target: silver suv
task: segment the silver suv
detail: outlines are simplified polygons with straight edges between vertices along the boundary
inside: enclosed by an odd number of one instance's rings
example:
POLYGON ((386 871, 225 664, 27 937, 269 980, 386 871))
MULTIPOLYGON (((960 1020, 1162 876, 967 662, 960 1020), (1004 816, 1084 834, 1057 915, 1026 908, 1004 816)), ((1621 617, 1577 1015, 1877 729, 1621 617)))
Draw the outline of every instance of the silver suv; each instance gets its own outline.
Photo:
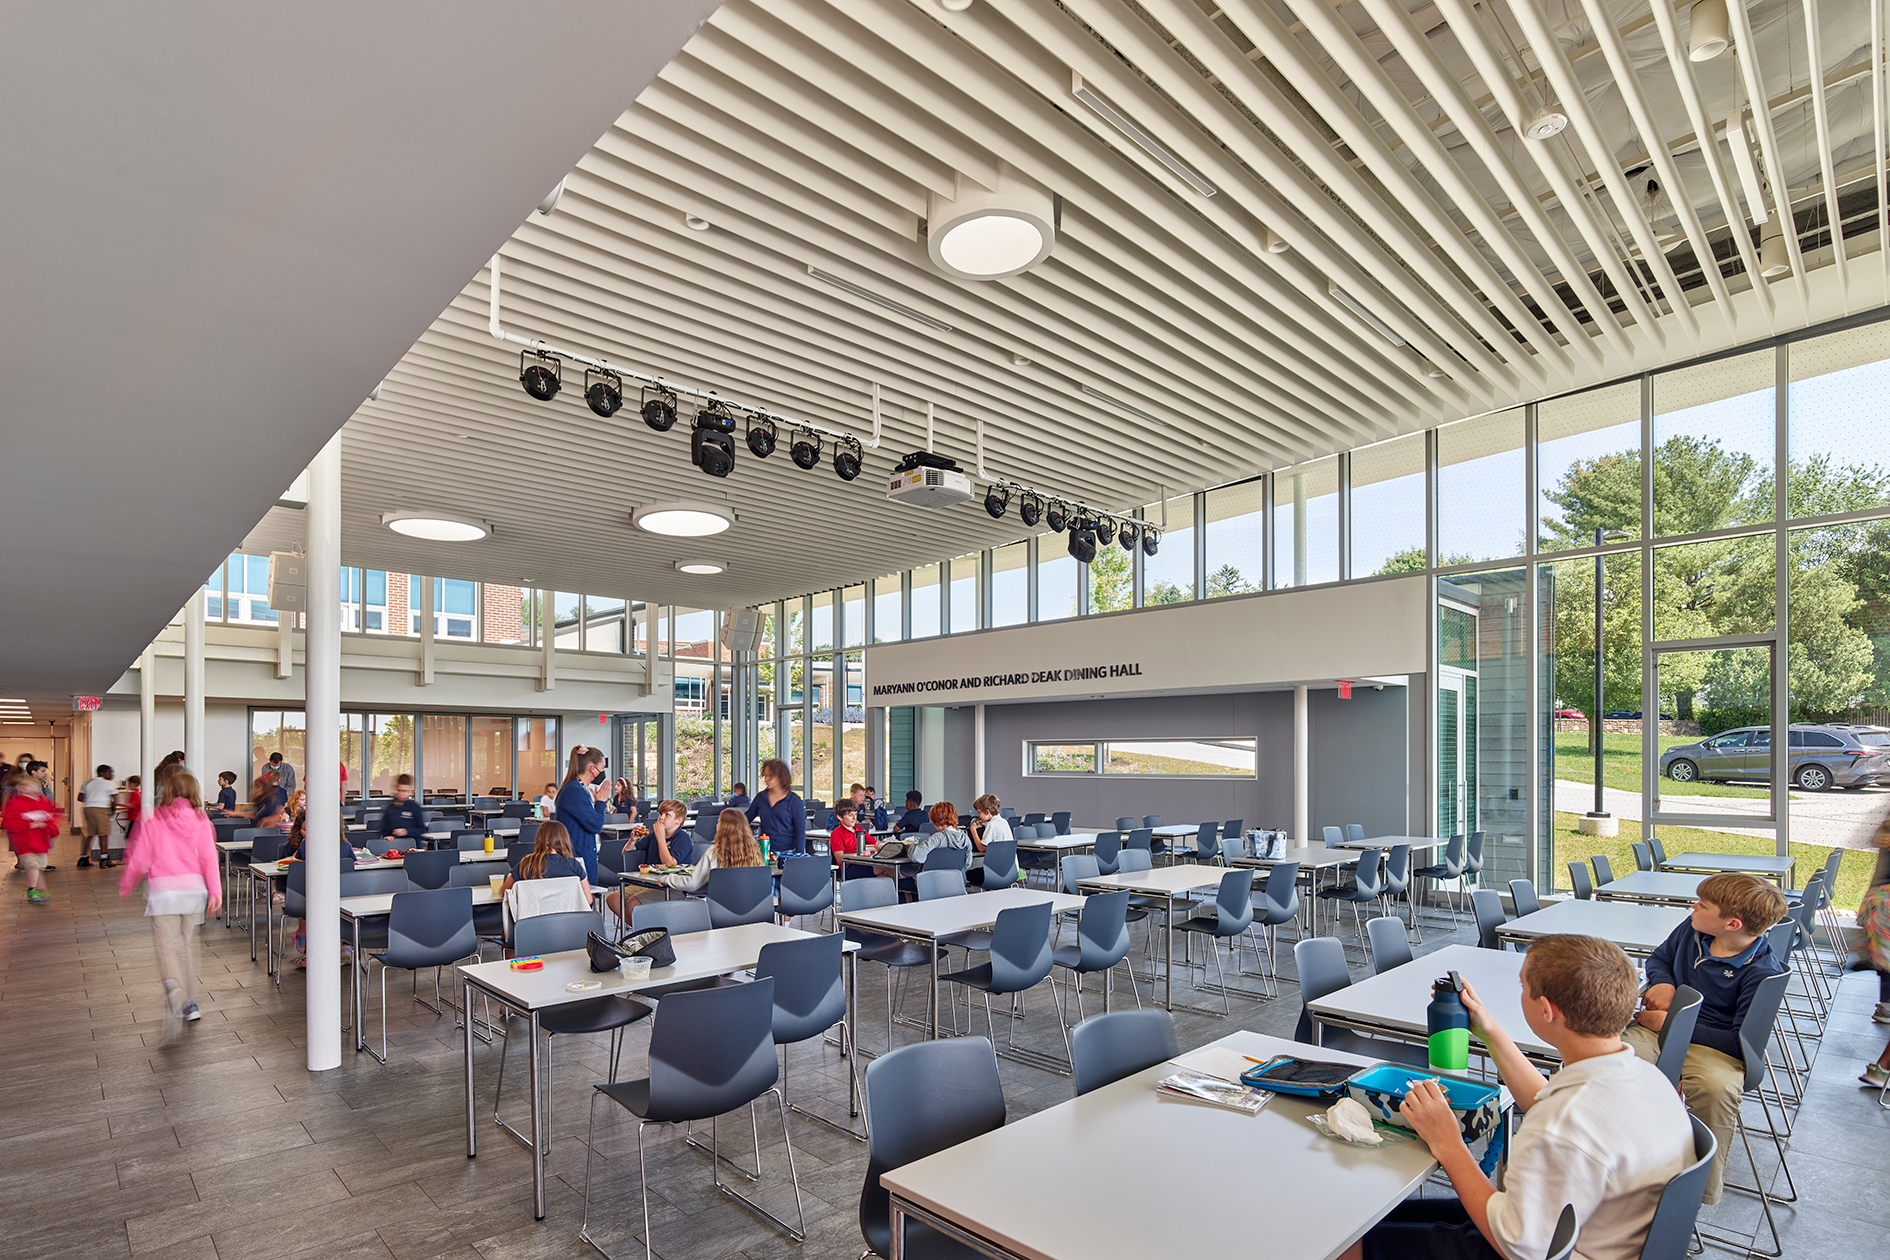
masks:
MULTIPOLYGON (((1805 791, 1823 791, 1835 786, 1853 790, 1890 779, 1890 729, 1842 724, 1792 724, 1790 731, 1790 774, 1792 784, 1805 791)), ((1771 781, 1771 728, 1751 727, 1727 731, 1696 743, 1677 745, 1661 753, 1659 773, 1677 782, 1742 780, 1771 781)))

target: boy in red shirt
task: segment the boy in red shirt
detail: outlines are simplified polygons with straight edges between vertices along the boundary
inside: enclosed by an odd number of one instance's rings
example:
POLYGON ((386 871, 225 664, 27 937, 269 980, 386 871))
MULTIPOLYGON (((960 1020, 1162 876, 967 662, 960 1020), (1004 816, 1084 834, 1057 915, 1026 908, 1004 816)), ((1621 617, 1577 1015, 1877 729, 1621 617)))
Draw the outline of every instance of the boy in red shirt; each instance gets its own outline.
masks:
POLYGON ((858 854, 863 846, 871 843, 870 834, 856 825, 857 809, 852 801, 841 801, 834 806, 835 824, 830 833, 829 843, 833 861, 842 867, 842 878, 863 877, 873 872, 867 867, 846 865, 844 857, 858 854))
POLYGON ((7 786, 12 790, 0 818, 29 886, 25 897, 29 904, 44 904, 49 898, 42 886, 55 829, 61 824, 61 812, 44 797, 39 782, 29 775, 16 773, 7 780, 7 786))

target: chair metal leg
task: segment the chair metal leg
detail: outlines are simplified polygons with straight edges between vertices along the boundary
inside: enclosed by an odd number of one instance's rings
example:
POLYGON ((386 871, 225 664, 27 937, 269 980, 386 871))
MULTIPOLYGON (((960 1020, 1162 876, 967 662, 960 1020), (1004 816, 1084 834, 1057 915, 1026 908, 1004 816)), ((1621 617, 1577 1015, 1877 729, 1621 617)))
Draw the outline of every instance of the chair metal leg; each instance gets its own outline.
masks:
MULTIPOLYGON (((778 1088, 772 1088, 767 1092, 774 1096, 780 1109, 783 1138, 796 1198, 799 1227, 792 1226, 755 1202, 719 1180, 719 1161, 711 1165, 717 1170, 713 1178, 715 1188, 723 1194, 736 1200, 784 1231, 797 1242, 805 1241, 805 1219, 803 1203, 787 1125, 787 1107, 778 1088)), ((754 1105, 751 1101, 749 1108, 751 1123, 755 1122, 754 1105)), ((646 1217, 645 1238, 648 1243, 648 1229, 646 1217)))

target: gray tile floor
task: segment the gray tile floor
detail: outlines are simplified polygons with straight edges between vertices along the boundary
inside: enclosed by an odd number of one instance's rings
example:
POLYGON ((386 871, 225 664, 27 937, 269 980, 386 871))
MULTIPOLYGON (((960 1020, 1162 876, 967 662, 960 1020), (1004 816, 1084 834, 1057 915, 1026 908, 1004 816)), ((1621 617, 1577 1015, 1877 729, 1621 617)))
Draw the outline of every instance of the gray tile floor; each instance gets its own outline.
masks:
MULTIPOLYGON (((0 1101, 0 1178, 13 1186, 0 1209, 0 1251, 13 1260, 45 1256, 160 1256, 182 1260, 310 1256, 468 1259, 590 1255, 577 1238, 590 1088, 609 1072, 601 1038, 556 1045, 548 1219, 532 1220, 529 1157, 489 1123, 497 1051, 480 1048, 481 1156, 465 1158, 459 1046, 452 1024, 392 993, 389 1066, 349 1051, 340 1070, 314 1075, 304 1070, 303 975, 290 970, 279 991, 249 954, 247 933, 206 925, 201 962, 203 1019, 174 1047, 163 1048, 160 996, 141 900, 120 901, 115 871, 73 870, 71 842, 61 841, 50 906, 27 907, 17 876, 8 873, 0 903, 0 1058, 9 1087, 0 1101)), ((1790 1141, 1799 1203, 1778 1211, 1787 1255, 1870 1254, 1881 1248, 1890 1208, 1881 1180, 1890 1169, 1890 1117, 1854 1077, 1881 1049, 1887 1029, 1871 1023, 1874 977, 1845 975, 1790 1141)), ((854 1213, 865 1164, 864 1147, 795 1117, 790 1123, 808 1223, 808 1242, 797 1246, 713 1190, 707 1157, 684 1147, 678 1130, 651 1130, 650 1187, 656 1251, 667 1260, 797 1256, 853 1260, 863 1247, 854 1213)), ((592 1219, 620 1257, 640 1251, 634 1129, 607 1108, 600 1112, 592 1219)), ((845 1119, 846 1065, 832 1048, 813 1043, 793 1050, 788 1088, 796 1101, 845 1119)), ((1181 1014, 1181 1044, 1192 1048, 1239 1026, 1290 1037, 1299 1002, 1290 981, 1278 1002, 1236 1003, 1231 1021, 1181 1014)), ((999 1064, 1012 1120, 1068 1099, 1068 1079, 1008 1062, 999 1064)), ((793 1212, 776 1119, 764 1114, 760 1196, 775 1212, 793 1212)), ((861 972, 862 1042, 876 1050, 885 1041, 883 973, 869 966, 861 972)), ((1048 990, 1038 989, 1016 1031, 1021 1042, 1061 1054, 1048 990)), ((1706 1215, 1710 1225, 1751 1234, 1758 1224, 1755 1204, 1736 1195, 1706 1215)), ((641 1072, 647 1024, 630 1034, 624 1073, 641 1072)), ((508 1114, 525 1118, 521 1073, 508 1073, 508 1114)), ((719 1132, 748 1161, 745 1125, 731 1119, 719 1132)), ((1424 949, 1468 935, 1429 931, 1424 949)), ((1762 1172, 1775 1178, 1775 1158, 1760 1154, 1762 1172)))

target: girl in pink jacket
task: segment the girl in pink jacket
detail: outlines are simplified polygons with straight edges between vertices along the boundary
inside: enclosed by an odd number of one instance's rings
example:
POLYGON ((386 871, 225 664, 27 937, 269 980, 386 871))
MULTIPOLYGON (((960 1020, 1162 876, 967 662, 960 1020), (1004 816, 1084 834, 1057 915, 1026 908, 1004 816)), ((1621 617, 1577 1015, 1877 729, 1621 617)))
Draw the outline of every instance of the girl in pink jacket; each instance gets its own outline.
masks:
POLYGON ((165 781, 163 802, 149 819, 141 823, 126 855, 120 895, 128 897, 141 881, 145 883, 146 915, 152 920, 158 964, 166 995, 166 1042, 175 1038, 183 1023, 201 1019, 194 992, 198 931, 206 912, 213 914, 220 908, 220 884, 212 826, 203 812, 199 784, 194 775, 181 767, 165 781))

